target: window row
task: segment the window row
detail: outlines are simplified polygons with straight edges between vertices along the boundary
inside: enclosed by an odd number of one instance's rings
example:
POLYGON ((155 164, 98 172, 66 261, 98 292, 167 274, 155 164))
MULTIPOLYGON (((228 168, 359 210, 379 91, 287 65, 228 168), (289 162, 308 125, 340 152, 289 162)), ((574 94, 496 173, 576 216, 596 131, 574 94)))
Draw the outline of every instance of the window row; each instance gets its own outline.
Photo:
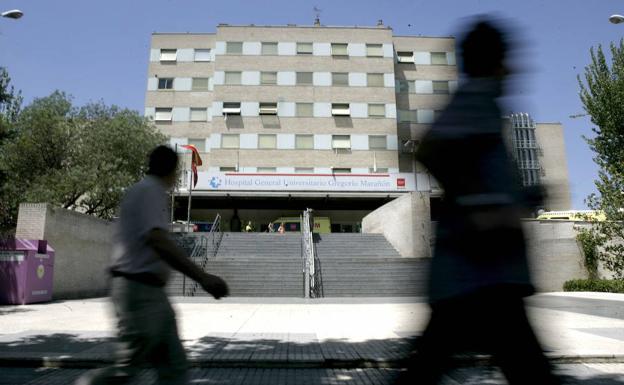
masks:
POLYGON ((319 72, 269 71, 216 71, 214 74, 214 85, 272 85, 293 86, 297 85, 308 86, 339 86, 372 87, 395 87, 394 74, 390 73, 319 72))
POLYGON ((172 138, 172 143, 185 144, 192 144, 201 152, 208 152, 212 149, 268 149, 291 150, 380 150, 398 150, 397 135, 337 134, 333 135, 329 134, 248 134, 212 133, 209 138, 191 138, 187 139, 177 138, 172 138))
POLYGON ((441 52, 394 50, 393 44, 335 43, 300 42, 248 42, 232 41, 228 42, 218 41, 214 49, 206 48, 169 48, 151 49, 150 61, 165 63, 188 62, 209 62, 214 61, 216 55, 242 55, 293 56, 297 55, 304 56, 328 56, 341 58, 356 57, 385 58, 394 58, 397 63, 409 63, 423 65, 455 65, 455 52, 441 52))
POLYGON ((417 110, 397 110, 398 120, 399 123, 409 123, 426 124, 430 124, 434 122, 439 116, 442 111, 441 110, 419 109, 417 110))
POLYGON ((213 116, 244 116, 253 117, 257 116, 304 117, 340 117, 363 118, 396 118, 396 108, 394 104, 372 103, 323 103, 267 102, 214 102, 212 107, 166 107, 146 108, 145 115, 150 116, 157 122, 184 122, 189 121, 202 122, 211 121, 213 116))
POLYGON ((432 94, 449 94, 454 92, 457 87, 457 81, 437 80, 400 80, 396 79, 396 93, 432 94))
POLYGON ((148 78, 148 91, 162 90, 183 91, 195 91, 200 92, 213 91, 214 89, 212 77, 204 77, 184 78, 180 77, 176 78, 170 77, 154 77, 152 78, 148 78))

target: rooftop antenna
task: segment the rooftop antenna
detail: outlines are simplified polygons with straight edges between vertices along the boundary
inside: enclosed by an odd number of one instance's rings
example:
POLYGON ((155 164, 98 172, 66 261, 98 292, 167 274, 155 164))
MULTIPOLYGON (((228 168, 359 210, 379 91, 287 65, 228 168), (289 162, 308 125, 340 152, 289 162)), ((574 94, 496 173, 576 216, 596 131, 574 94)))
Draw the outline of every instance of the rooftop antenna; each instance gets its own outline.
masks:
POLYGON ((320 15, 322 11, 323 10, 319 9, 316 5, 315 7, 314 5, 313 10, 315 12, 315 16, 314 25, 316 26, 320 26, 320 15))

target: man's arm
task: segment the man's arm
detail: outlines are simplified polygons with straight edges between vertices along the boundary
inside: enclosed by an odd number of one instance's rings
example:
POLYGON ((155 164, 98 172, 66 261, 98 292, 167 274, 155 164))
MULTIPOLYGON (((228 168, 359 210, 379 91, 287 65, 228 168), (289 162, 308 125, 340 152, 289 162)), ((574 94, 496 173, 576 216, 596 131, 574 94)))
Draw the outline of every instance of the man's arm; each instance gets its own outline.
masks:
POLYGON ((188 258, 185 252, 172 241, 168 236, 167 232, 161 229, 151 229, 147 236, 147 244, 155 250, 158 255, 174 269, 189 277, 200 284, 207 292, 213 295, 217 299, 228 295, 228 288, 226 283, 219 277, 206 273, 188 258))

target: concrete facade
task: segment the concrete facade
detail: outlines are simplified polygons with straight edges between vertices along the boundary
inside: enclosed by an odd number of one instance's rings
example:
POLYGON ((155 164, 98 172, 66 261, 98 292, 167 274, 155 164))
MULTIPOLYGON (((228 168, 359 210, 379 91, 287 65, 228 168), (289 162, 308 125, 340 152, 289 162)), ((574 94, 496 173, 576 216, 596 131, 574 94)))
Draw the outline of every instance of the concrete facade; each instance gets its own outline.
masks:
POLYGON ((156 117, 159 109, 167 109, 167 120, 156 120, 158 128, 171 138, 171 143, 204 143, 200 150, 204 163, 200 170, 218 171, 223 167, 234 167, 238 170, 271 167, 292 170, 298 167, 312 168, 319 173, 332 168, 367 170, 376 167, 387 172, 412 172, 415 166, 402 146, 418 136, 411 126, 430 123, 435 110, 443 108, 457 81, 453 38, 393 36, 391 29, 383 26, 373 27, 239 26, 219 25, 214 34, 153 34, 146 95, 146 115, 156 117), (254 143, 232 149, 220 149, 221 137, 217 134, 305 134, 317 135, 350 135, 352 143, 351 151, 339 153, 331 149, 314 148, 310 150, 291 148, 262 149, 254 143), (388 144, 385 148, 370 149, 352 142, 357 136, 386 135, 388 144), (277 103, 277 116, 259 116, 258 104, 267 102, 277 103), (350 109, 348 116, 332 116, 332 103, 347 103, 350 109), (208 116, 200 121, 190 121, 193 108, 205 108, 208 116), (306 116, 297 111, 297 103, 313 103, 312 116, 306 116), (234 116, 223 112, 224 103, 239 103, 240 112, 234 116), (399 111, 413 111, 414 121, 397 124, 399 111), (197 61, 196 51, 210 49, 209 61, 197 61), (418 96, 414 87, 399 89, 397 80, 419 84, 418 96), (411 61, 406 63, 397 59, 397 51, 411 52, 411 61), (208 78, 208 87, 200 91, 193 84, 199 78, 208 78), (173 78, 173 85, 169 88, 159 88, 158 79, 173 78), (370 105, 383 106, 382 116, 371 117, 370 105), (440 94, 431 88, 434 81, 447 83, 440 94), (175 59, 161 57, 162 50, 176 50, 175 59), (446 58, 444 63, 430 59, 437 54, 446 58), (346 44, 346 51, 340 51, 336 44, 346 44))
POLYGON ((110 263, 113 228, 112 223, 87 215, 41 203, 21 203, 19 210, 16 237, 30 239, 46 239, 55 250, 55 257, 53 291, 53 299, 84 298, 106 295, 108 283, 108 276, 105 272, 110 263))
POLYGON ((540 154, 540 160, 542 167, 541 181, 546 188, 548 193, 546 204, 546 210, 567 210, 571 208, 571 199, 566 155, 563 131, 563 127, 561 123, 537 123, 535 133, 537 141, 541 149, 540 154))

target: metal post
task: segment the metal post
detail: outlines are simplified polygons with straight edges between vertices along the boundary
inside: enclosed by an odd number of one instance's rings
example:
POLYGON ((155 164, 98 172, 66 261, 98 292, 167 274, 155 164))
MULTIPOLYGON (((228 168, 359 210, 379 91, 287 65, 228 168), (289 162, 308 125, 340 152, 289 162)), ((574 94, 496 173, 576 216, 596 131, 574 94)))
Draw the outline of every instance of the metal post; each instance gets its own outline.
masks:
MULTIPOLYGON (((177 189, 178 182, 177 180, 171 191, 171 216, 170 227, 172 233, 174 229, 174 217, 175 197, 175 193, 177 189)), ((175 152, 177 155, 177 142, 175 145, 175 152)), ((177 174, 177 169, 176 172, 177 174)))
POLYGON ((189 187, 188 207, 187 214, 187 233, 191 232, 190 231, 190 224, 191 206, 193 179, 193 175, 192 171, 189 171, 189 182, 190 180, 189 187))

